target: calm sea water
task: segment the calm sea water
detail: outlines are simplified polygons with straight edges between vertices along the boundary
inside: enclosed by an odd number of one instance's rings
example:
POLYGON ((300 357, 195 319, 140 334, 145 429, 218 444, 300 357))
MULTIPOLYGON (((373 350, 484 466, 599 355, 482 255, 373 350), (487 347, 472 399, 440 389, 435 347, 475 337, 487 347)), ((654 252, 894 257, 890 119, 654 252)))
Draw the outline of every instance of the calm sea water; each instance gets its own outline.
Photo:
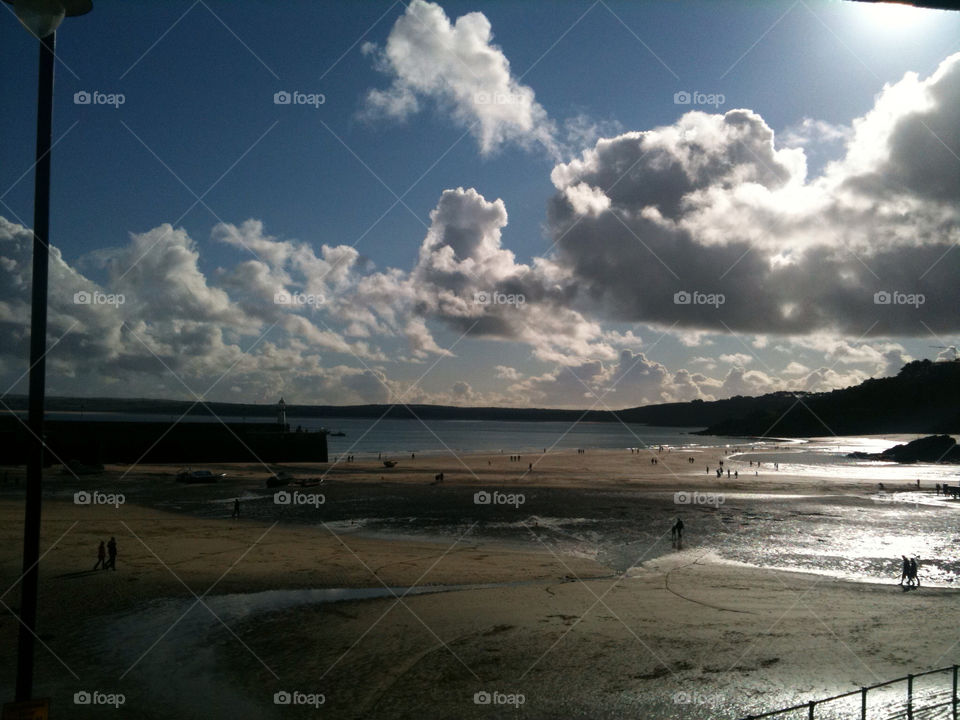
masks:
MULTIPOLYGON (((343 437, 332 436, 327 439, 331 457, 347 453, 360 456, 381 453, 500 452, 524 452, 546 449, 655 447, 661 445, 672 447, 712 445, 744 446, 744 439, 691 435, 701 428, 661 427, 633 424, 584 422, 547 422, 468 420, 437 420, 357 418, 299 418, 291 416, 286 419, 293 429, 299 426, 306 430, 326 429, 346 433, 343 437)), ((87 413, 82 417, 92 420, 175 422, 179 416, 153 414, 87 413)), ((270 422, 269 418, 224 417, 186 418, 180 422, 202 422, 257 423, 270 422)), ((50 419, 80 419, 77 413, 48 413, 50 419)))

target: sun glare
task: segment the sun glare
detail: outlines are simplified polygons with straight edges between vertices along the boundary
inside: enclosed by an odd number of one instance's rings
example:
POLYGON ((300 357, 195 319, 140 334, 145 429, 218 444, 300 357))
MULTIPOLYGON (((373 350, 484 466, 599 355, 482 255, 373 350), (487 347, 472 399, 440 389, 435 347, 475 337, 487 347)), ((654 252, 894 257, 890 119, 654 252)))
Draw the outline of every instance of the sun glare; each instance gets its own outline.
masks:
POLYGON ((900 3, 877 2, 875 3, 864 3, 863 14, 869 25, 876 30, 891 31, 910 31, 927 19, 931 13, 927 10, 900 3))

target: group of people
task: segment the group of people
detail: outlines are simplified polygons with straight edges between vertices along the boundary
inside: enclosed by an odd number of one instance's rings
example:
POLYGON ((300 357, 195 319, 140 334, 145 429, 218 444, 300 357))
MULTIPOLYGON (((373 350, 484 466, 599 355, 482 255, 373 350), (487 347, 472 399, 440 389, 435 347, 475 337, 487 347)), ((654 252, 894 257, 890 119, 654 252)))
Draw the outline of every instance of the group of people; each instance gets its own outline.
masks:
POLYGON ((902 572, 899 585, 904 586, 904 580, 906 580, 906 587, 920 587, 920 583, 918 577, 918 565, 916 556, 908 559, 905 555, 902 555, 902 572))
POLYGON ((98 558, 93 570, 100 568, 105 570, 110 569, 116 570, 117 545, 114 537, 112 535, 108 542, 100 541, 97 556, 98 558))

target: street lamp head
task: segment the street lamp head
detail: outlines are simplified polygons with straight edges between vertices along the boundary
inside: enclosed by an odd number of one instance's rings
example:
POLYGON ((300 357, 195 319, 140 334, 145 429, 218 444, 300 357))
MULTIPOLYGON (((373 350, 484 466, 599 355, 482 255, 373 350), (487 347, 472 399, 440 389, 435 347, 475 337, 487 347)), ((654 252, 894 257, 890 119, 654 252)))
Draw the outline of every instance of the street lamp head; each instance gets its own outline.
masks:
POLYGON ((21 23, 34 35, 39 38, 47 37, 55 31, 64 18, 86 14, 92 9, 92 0, 3 0, 8 3, 14 5, 14 10, 21 23))

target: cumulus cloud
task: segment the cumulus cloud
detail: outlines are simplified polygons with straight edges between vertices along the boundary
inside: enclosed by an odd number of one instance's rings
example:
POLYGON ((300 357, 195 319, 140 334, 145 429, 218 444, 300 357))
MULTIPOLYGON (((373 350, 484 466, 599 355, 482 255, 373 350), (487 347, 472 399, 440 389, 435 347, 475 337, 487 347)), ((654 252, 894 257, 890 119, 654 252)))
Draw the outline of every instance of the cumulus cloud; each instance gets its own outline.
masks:
POLYGON ((843 158, 829 165, 822 175, 808 179, 804 149, 784 147, 760 115, 739 108, 721 115, 690 111, 671 125, 601 140, 570 162, 557 164, 551 176, 557 191, 549 206, 548 223, 557 248, 553 262, 570 273, 570 290, 595 316, 696 329, 782 335, 821 332, 880 335, 925 335, 931 330, 957 330, 960 286, 950 280, 960 272, 960 254, 950 251, 960 238, 960 176, 952 148, 960 148, 960 54, 947 58, 929 79, 910 75, 882 90, 872 111, 853 122, 843 158), (676 302, 676 294, 693 293, 693 302, 676 302))
POLYGON ((375 57, 376 67, 393 79, 387 89, 371 89, 365 98, 364 114, 371 118, 381 117, 404 119, 420 110, 424 100, 449 113, 462 126, 470 129, 484 154, 492 153, 506 143, 517 143, 528 146, 538 144, 556 156, 555 126, 544 109, 535 99, 534 91, 514 77, 508 60, 501 49, 494 44, 491 24, 481 12, 472 12, 451 21, 439 5, 423 0, 413 0, 395 23, 382 50, 368 44, 364 49, 366 53, 375 57))

